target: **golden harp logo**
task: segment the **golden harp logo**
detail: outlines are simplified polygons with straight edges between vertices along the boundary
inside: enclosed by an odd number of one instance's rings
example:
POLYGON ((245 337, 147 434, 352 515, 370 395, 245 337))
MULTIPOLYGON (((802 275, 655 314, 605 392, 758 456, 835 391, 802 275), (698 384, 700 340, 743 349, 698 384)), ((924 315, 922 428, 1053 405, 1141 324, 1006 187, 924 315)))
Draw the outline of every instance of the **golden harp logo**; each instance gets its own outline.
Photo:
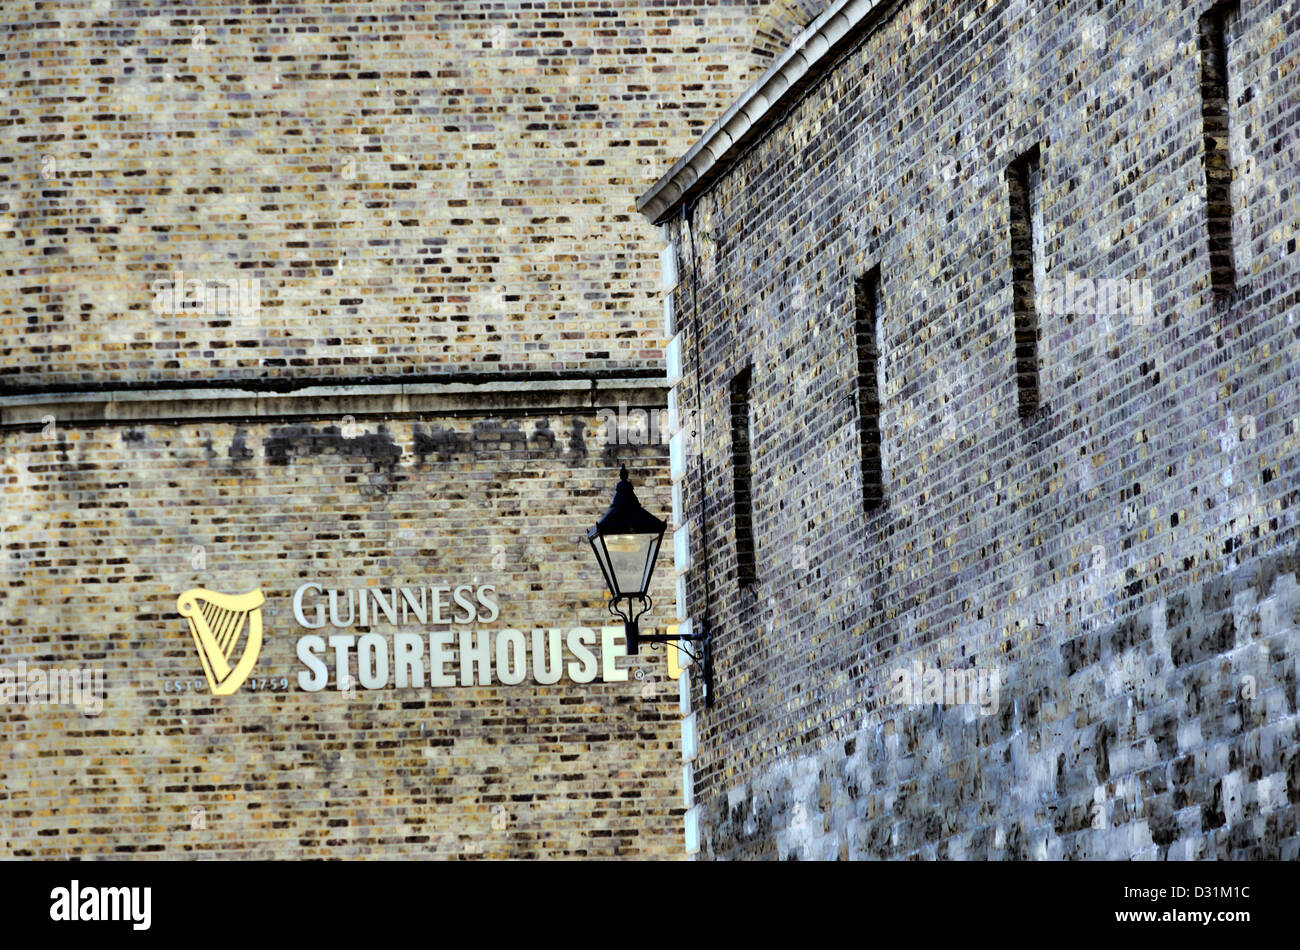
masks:
POLYGON ((234 694, 248 677, 256 663, 262 643, 262 626, 261 609, 266 600, 260 589, 233 596, 196 587, 180 595, 177 602, 177 610, 188 622, 213 695, 222 696, 234 694), (231 660, 242 641, 242 654, 232 668, 231 660), (247 635, 243 636, 246 625, 247 635))

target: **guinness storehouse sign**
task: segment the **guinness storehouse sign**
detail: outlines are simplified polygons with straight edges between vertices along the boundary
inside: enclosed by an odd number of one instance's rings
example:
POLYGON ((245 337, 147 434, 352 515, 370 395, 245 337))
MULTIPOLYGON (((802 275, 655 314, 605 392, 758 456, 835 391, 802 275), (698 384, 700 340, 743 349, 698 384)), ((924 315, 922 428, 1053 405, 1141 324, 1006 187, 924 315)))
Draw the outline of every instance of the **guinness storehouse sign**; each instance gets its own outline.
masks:
POLYGON ((331 685, 341 691, 355 685, 365 689, 514 685, 529 681, 548 686, 564 679, 578 683, 627 681, 628 670, 616 668, 616 658, 627 655, 623 626, 595 628, 483 629, 498 622, 500 610, 494 586, 467 584, 444 586, 332 589, 318 583, 305 583, 293 595, 293 615, 299 628, 318 632, 299 636, 296 655, 305 668, 298 673, 299 688, 315 693, 331 685), (444 628, 417 632, 408 628, 421 626, 444 628), (365 633, 343 632, 355 627, 365 633))

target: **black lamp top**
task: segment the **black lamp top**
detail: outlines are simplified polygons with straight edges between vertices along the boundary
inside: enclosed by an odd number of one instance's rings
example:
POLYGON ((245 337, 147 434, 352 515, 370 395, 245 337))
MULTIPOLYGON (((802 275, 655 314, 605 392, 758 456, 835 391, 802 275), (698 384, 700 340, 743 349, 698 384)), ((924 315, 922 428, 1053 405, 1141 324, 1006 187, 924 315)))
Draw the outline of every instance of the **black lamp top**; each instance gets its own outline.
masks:
POLYGON ((628 477, 628 471, 625 464, 620 466, 620 477, 611 506, 605 514, 589 532, 590 536, 599 535, 603 536, 627 534, 663 534, 668 524, 644 509, 637 498, 628 477))

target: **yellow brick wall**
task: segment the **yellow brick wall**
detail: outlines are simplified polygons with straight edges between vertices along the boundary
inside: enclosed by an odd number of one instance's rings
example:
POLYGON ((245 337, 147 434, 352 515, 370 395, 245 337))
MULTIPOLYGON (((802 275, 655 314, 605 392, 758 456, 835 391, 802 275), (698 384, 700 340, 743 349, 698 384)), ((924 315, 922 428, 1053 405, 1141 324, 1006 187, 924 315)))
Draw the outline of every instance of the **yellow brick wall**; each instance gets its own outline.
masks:
MULTIPOLYGON (((0 704, 5 749, 0 757, 0 855, 45 857, 209 853, 240 857, 361 856, 513 857, 679 855, 681 814, 676 684, 666 680, 661 650, 616 662, 631 672, 627 681, 398 689, 304 692, 297 683, 296 639, 307 633, 292 618, 292 592, 308 580, 333 588, 493 584, 501 616, 482 630, 598 627, 607 622, 598 570, 582 531, 608 507, 616 477, 612 453, 589 439, 598 418, 550 417, 359 423, 346 440, 335 422, 153 425, 2 432, 4 478, 1 668, 103 668, 107 690, 102 713, 91 717, 70 706, 0 704), (265 641, 254 677, 289 677, 287 690, 244 688, 229 698, 211 696, 176 595, 198 585, 230 594, 263 589, 265 641), (174 691, 177 680, 199 681, 200 690, 174 691)), ((670 508, 661 449, 620 447, 646 506, 664 516, 670 508)), ((656 621, 671 621, 671 555, 658 571, 656 621)), ((431 624, 393 627, 384 620, 372 632, 447 630, 431 624)))
POLYGON ((794 28, 785 4, 652 2, 593 4, 310 2, 287 8, 204 3, 138 10, 111 3, 10 3, 0 13, 6 37, 8 106, 0 122, 0 253, 24 262, 0 276, 0 380, 10 387, 210 378, 405 376, 465 372, 639 368, 662 362, 657 235, 634 209, 636 198, 717 118, 772 56, 773 36, 794 28), (179 273, 188 281, 257 280, 261 306, 245 321, 210 312, 155 313, 156 284, 179 273))

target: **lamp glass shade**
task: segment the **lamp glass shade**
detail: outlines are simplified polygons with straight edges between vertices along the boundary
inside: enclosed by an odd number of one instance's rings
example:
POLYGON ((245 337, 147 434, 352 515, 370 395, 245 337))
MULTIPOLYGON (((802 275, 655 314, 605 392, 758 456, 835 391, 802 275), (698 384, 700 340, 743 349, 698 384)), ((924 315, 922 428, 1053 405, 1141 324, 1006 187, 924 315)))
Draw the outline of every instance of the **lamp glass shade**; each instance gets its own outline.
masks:
POLYGON ((624 467, 613 505, 597 525, 588 531, 588 538, 599 563, 610 591, 615 598, 646 596, 663 536, 667 526, 665 522, 645 511, 637 501, 624 467))
POLYGON ((620 534, 599 537, 597 543, 593 544, 612 594, 617 597, 629 596, 644 596, 648 589, 662 536, 658 534, 620 534))

